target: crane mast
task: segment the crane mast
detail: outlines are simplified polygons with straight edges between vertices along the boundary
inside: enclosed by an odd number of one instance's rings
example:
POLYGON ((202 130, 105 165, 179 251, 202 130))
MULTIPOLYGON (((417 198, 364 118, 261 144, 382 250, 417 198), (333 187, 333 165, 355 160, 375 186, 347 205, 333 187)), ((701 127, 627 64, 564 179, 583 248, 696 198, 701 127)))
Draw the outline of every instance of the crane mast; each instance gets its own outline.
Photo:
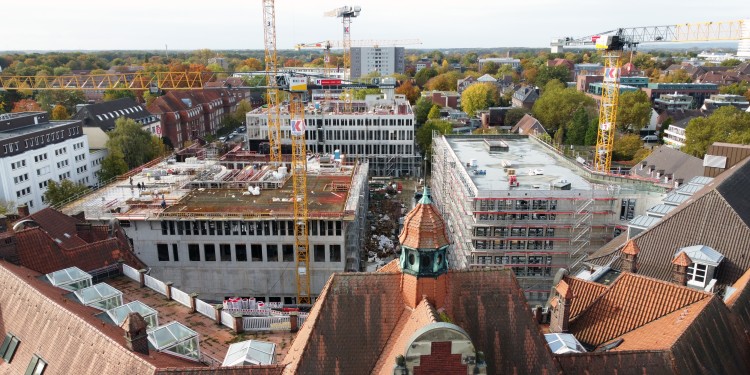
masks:
POLYGON ((276 77, 278 73, 278 62, 276 46, 275 13, 275 7, 274 0, 263 0, 264 43, 265 66, 267 87, 266 93, 267 105, 267 116, 270 151, 269 150, 271 164, 279 165, 282 161, 281 150, 280 109, 280 94, 278 85, 276 81, 276 77))

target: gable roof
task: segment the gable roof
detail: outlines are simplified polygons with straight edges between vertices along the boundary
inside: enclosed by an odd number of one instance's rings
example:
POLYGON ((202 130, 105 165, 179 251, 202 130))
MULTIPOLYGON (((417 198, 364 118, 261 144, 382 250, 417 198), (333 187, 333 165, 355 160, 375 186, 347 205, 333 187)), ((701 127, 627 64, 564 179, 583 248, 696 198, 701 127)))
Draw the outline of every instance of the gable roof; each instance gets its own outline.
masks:
MULTIPOLYGON (((671 280, 671 263, 678 249, 696 245, 704 245, 713 248, 725 257, 717 271, 716 277, 719 285, 732 284, 741 277, 750 266, 750 202, 746 194, 746 187, 750 185, 750 163, 748 158, 724 172, 678 207, 665 215, 660 222, 632 238, 641 250, 638 256, 639 274, 663 280, 671 280), (727 232, 727 228, 731 228, 731 236, 727 232)), ((620 254, 623 245, 615 247, 607 246, 599 249, 588 258, 586 262, 601 265, 607 264, 615 254, 620 254)), ((620 269, 621 261, 616 261, 610 266, 615 269, 620 269)))
POLYGON ((538 120, 529 114, 525 114, 519 122, 511 128, 511 133, 526 134, 524 135, 533 134, 541 134, 546 133, 546 130, 541 124, 538 120))
POLYGON ((607 290, 607 286, 595 282, 589 281, 566 275, 562 278, 568 285, 573 294, 570 310, 570 319, 574 319, 585 310, 603 293, 607 290))
POLYGON ((580 342, 596 347, 686 306, 704 299, 711 298, 710 294, 662 281, 630 273, 623 273, 609 288, 574 320, 570 322, 570 330, 580 342))
POLYGON ((106 131, 114 129, 116 119, 122 117, 132 119, 142 124, 150 123, 159 120, 154 116, 142 105, 137 103, 132 98, 121 98, 119 99, 93 104, 85 105, 75 114, 74 119, 82 120, 85 126, 94 126, 106 131))
POLYGON ((479 82, 490 82, 492 83, 497 82, 497 79, 492 76, 489 74, 485 74, 475 79, 479 82))
POLYGON ((536 88, 529 86, 523 86, 517 90, 513 94, 513 98, 518 100, 524 103, 533 102, 537 100, 539 96, 538 92, 537 92, 536 88))
POLYGON ((701 176, 703 173, 703 160, 673 148, 662 145, 653 149, 650 155, 643 160, 639 165, 631 169, 631 174, 646 178, 655 177, 655 175, 648 174, 649 168, 641 166, 654 166, 655 171, 664 170, 663 174, 672 175, 674 179, 680 179, 687 181, 696 176, 701 176))

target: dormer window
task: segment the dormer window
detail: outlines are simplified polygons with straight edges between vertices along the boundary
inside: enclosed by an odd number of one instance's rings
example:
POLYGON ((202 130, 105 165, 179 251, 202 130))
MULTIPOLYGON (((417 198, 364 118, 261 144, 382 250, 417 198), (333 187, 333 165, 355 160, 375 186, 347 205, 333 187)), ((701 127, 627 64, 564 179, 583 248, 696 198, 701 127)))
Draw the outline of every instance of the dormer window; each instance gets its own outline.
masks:
POLYGON ((684 252, 690 260, 690 264, 687 268, 686 272, 687 280, 687 286, 690 287, 703 289, 710 285, 712 279, 714 279, 716 271, 724 258, 722 254, 710 247, 703 245, 695 245, 681 248, 675 253, 675 258, 684 252))
POLYGON ((701 287, 705 287, 706 283, 706 276, 708 268, 708 265, 700 263, 693 263, 687 268, 688 280, 688 284, 701 287))

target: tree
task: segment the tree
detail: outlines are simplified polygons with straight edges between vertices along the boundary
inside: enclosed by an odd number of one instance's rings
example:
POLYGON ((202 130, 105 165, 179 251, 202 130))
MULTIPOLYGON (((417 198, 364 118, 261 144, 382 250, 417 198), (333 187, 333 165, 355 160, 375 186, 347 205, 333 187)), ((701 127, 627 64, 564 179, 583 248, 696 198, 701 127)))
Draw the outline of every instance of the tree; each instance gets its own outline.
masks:
POLYGON ((562 128, 571 121, 575 112, 581 108, 592 108, 595 104, 594 100, 583 93, 578 91, 574 88, 563 88, 562 84, 557 80, 553 80, 548 83, 539 98, 535 103, 532 109, 534 115, 550 133, 557 132, 558 129, 562 128))
POLYGON ((735 83, 730 85, 722 86, 719 89, 720 93, 724 94, 737 95, 743 95, 747 98, 750 98, 750 86, 747 82, 743 82, 735 83))
POLYGON ((415 78, 416 83, 420 87, 424 87, 427 81, 432 78, 438 75, 437 71, 435 69, 431 68, 425 68, 416 73, 415 78))
POLYGON ((128 166, 124 159, 124 156, 121 151, 115 149, 110 151, 109 154, 101 161, 101 168, 98 174, 99 182, 105 182, 125 173, 128 171, 128 166))
POLYGON ((569 69, 565 66, 558 66, 550 67, 544 64, 538 71, 538 73, 535 78, 534 84, 540 87, 544 87, 547 83, 553 80, 558 80, 562 82, 567 82, 571 80, 571 73, 569 69))
POLYGON ((598 117, 593 117, 590 121, 588 126, 586 130, 585 139, 585 146, 591 146, 596 145, 598 134, 598 117))
POLYGON ((692 78, 684 69, 679 69, 674 71, 670 72, 659 78, 659 82, 664 83, 689 83, 694 82, 692 78))
POLYGON ((499 68, 498 64, 492 61, 491 61, 483 63, 480 72, 482 74, 488 74, 492 75, 497 74, 499 68))
POLYGON ((619 97, 619 101, 617 111, 617 127, 623 130, 628 129, 637 132, 649 123, 652 113, 651 103, 645 91, 637 90, 622 93, 619 97))
POLYGON ((0 200, 0 215, 5 215, 13 211, 14 207, 15 207, 15 203, 10 201, 0 200))
POLYGON ((64 179, 59 183, 53 180, 49 180, 46 192, 44 194, 45 201, 52 207, 62 204, 79 195, 87 191, 88 187, 80 183, 74 183, 68 179, 64 179))
POLYGON ((404 95, 411 104, 414 104, 419 98, 421 93, 419 88, 413 85, 410 80, 406 79, 398 88, 396 88, 394 93, 404 95))
POLYGON ((35 100, 31 99, 22 99, 16 102, 15 101, 13 108, 11 112, 35 112, 42 111, 41 107, 35 100))
MULTIPOLYGON (((136 99, 135 95, 133 91, 128 89, 114 88, 104 91, 103 98, 104 101, 110 101, 119 99, 124 98, 129 98, 134 100, 136 99)), ((123 85, 117 85, 121 87, 123 85)))
POLYGON ((381 94, 381 90, 377 88, 367 88, 365 89, 360 89, 354 90, 353 94, 353 98, 356 100, 363 100, 365 99, 367 95, 380 94, 381 94))
POLYGON ((261 61, 259 59, 255 58, 250 58, 243 60, 239 69, 239 71, 259 71, 263 70, 263 65, 261 61))
POLYGON ((620 161, 627 161, 632 160, 635 155, 642 147, 642 142, 639 136, 635 134, 623 134, 625 135, 615 136, 612 154, 612 159, 620 161))
POLYGON ((515 126, 528 112, 523 108, 512 108, 506 112, 504 120, 504 126, 515 126))
POLYGON ((463 111, 467 113, 472 118, 478 110, 486 109, 496 104, 499 98, 498 92, 494 84, 490 83, 477 83, 470 86, 464 90, 461 96, 461 103, 463 111))
POLYGON ((417 101, 414 108, 415 118, 417 125, 421 125, 425 123, 428 119, 428 115, 433 105, 432 101, 424 97, 420 97, 417 101))
POLYGON ((236 111, 232 115, 237 122, 237 123, 241 123, 245 122, 246 118, 246 114, 252 110, 252 106, 247 100, 243 99, 237 104, 236 111))
POLYGON ((576 145, 584 145, 587 129, 590 123, 589 115, 585 108, 579 108, 574 114, 570 122, 567 126, 566 141, 567 144, 576 145))
POLYGON ((157 98, 160 96, 157 92, 157 94, 153 94, 149 91, 145 91, 143 94, 143 99, 147 107, 157 98))
POLYGON ((429 120, 418 129, 415 135, 415 141, 426 157, 431 154, 431 147, 433 131, 437 131, 441 134, 448 134, 452 133, 452 126, 449 122, 442 120, 429 120))
POLYGON ((715 142, 724 142, 742 144, 750 144, 750 113, 744 112, 733 106, 725 106, 716 110, 713 114, 708 117, 699 117, 690 121, 685 131, 686 141, 682 151, 697 157, 702 158, 706 152, 709 146, 715 142))
POLYGON ((439 119, 440 117, 440 106, 436 105, 433 105, 430 110, 428 114, 428 120, 439 119))
POLYGON ((737 59, 728 59, 726 60, 721 62, 720 65, 720 66, 725 67, 732 67, 740 65, 742 62, 741 60, 737 59))
POLYGON ((453 71, 449 71, 449 72, 442 74, 437 75, 426 82, 425 86, 428 90, 445 91, 456 91, 457 87, 457 81, 463 77, 459 72, 453 71))
POLYGON ((63 106, 59 104, 54 107, 52 111, 51 118, 53 120, 66 120, 70 118, 70 116, 67 111, 67 109, 63 106))
POLYGON ((109 139, 107 142, 107 147, 110 151, 117 150, 121 152, 129 170, 138 166, 159 156, 164 152, 163 144, 159 138, 142 129, 140 125, 133 120, 120 117, 115 122, 115 129, 109 133, 109 139), (155 142, 152 138, 156 138, 155 142))

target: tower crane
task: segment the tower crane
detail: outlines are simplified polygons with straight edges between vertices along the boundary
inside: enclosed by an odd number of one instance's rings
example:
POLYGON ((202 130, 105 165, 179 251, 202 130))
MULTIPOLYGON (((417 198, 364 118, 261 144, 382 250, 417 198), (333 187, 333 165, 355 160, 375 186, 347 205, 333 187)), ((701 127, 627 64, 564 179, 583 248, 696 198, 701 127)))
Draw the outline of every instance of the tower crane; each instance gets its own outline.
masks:
MULTIPOLYGON (((343 30, 343 53, 344 79, 350 79, 351 69, 347 70, 347 65, 351 66, 351 36, 350 32, 351 18, 358 17, 362 7, 358 6, 344 6, 324 13, 325 16, 342 18, 343 30)), ((344 111, 350 113, 352 109, 353 93, 349 90, 345 90, 343 95, 344 97, 344 111)))
POLYGON ((271 161, 277 165, 281 164, 280 97, 279 89, 289 92, 290 135, 292 146, 292 160, 291 167, 293 191, 294 231, 296 260, 295 275, 297 286, 297 304, 308 304, 312 303, 310 282, 309 261, 308 217, 306 149, 304 109, 303 96, 307 89, 307 77, 295 77, 290 74, 279 75, 277 65, 275 18, 274 0, 263 0, 264 15, 263 19, 266 69, 268 86, 268 109, 269 141, 271 149, 271 161))
POLYGON ((738 20, 736 21, 691 23, 672 25, 625 28, 620 28, 580 38, 561 38, 553 39, 551 45, 551 52, 556 53, 562 52, 564 47, 571 46, 593 46, 598 50, 603 51, 604 65, 604 81, 599 110, 599 117, 597 141, 595 152, 594 165, 595 170, 601 173, 609 173, 610 169, 619 96, 619 90, 621 59, 623 51, 636 48, 638 44, 644 43, 667 42, 693 42, 750 39, 750 20, 738 20))

